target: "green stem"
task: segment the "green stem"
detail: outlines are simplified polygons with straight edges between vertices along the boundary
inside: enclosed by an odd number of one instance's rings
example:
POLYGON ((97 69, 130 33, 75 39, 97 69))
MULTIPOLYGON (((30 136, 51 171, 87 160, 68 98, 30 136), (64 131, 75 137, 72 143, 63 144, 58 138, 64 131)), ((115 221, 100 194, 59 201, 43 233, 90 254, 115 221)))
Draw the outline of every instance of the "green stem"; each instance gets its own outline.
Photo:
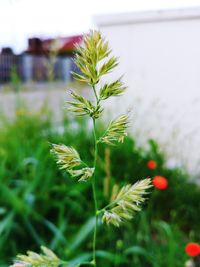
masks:
MULTIPOLYGON (((97 229, 98 215, 97 210, 98 212, 97 201, 96 193, 95 178, 95 173, 92 180, 92 187, 94 203, 95 211, 95 224, 93 238, 93 258, 92 262, 96 267, 96 241, 97 229)), ((97 141, 96 130, 95 119, 93 119, 93 131, 95 147, 94 162, 94 168, 96 169, 97 156, 98 152, 98 146, 97 141)), ((94 90, 95 92, 95 89, 94 90)))
POLYGON ((114 201, 110 203, 103 208, 97 211, 97 213, 98 215, 104 212, 109 208, 113 206, 118 203, 118 200, 114 201))
POLYGON ((95 87, 95 85, 92 85, 92 88, 96 99, 97 103, 98 104, 100 100, 99 100, 95 87))

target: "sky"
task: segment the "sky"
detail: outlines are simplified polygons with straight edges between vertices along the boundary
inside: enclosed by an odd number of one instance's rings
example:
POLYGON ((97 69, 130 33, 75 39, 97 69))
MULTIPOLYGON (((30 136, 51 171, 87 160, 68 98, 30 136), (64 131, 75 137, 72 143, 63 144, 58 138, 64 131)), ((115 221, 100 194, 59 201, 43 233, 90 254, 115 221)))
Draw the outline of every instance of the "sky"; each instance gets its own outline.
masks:
POLYGON ((65 36, 87 32, 89 29, 94 27, 93 19, 94 15, 130 12, 141 10, 149 10, 172 9, 188 7, 200 7, 200 0, 0 0, 0 48, 7 46, 11 46, 16 53, 20 52, 27 47, 27 39, 30 37, 52 37, 65 36))

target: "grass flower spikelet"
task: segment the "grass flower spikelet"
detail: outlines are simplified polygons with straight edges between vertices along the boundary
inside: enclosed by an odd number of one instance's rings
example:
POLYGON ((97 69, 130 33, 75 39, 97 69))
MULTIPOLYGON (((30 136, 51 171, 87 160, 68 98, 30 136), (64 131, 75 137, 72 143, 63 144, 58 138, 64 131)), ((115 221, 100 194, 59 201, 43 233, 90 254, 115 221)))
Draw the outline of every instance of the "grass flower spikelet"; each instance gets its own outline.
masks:
POLYGON ((115 144, 116 142, 121 143, 119 142, 123 143, 124 139, 127 135, 126 128, 127 130, 128 124, 128 115, 124 114, 126 115, 121 115, 120 117, 115 120, 112 121, 109 126, 104 135, 100 138, 99 142, 110 144, 115 144))
POLYGON ((141 204, 145 201, 144 194, 145 196, 148 192, 147 190, 151 187, 152 187, 151 183, 151 179, 147 178, 138 182, 133 185, 129 184, 124 186, 119 192, 113 202, 108 206, 112 206, 111 207, 110 209, 105 211, 102 219, 105 223, 109 224, 113 224, 115 226, 119 227, 122 222, 132 219, 135 213, 141 210, 141 204))
POLYGON ((72 177, 79 178, 79 180, 77 181, 81 182, 86 181, 93 176, 94 170, 95 170, 94 168, 90 168, 86 167, 87 168, 83 168, 78 170, 70 170, 68 171, 72 177))
POLYGON ((122 94, 126 89, 126 88, 123 84, 121 80, 121 78, 117 80, 112 83, 108 84, 105 84, 102 88, 101 86, 100 93, 100 98, 101 100, 105 100, 110 97, 113 96, 118 96, 122 94))
POLYGON ((100 105, 95 106, 90 102, 92 101, 87 100, 82 96, 81 96, 74 92, 71 92, 71 94, 72 98, 76 101, 67 103, 71 105, 71 107, 68 107, 67 110, 72 112, 76 113, 77 116, 81 116, 88 115, 91 117, 96 119, 97 118, 100 116, 103 110, 104 109, 101 109, 100 105))
POLYGON ((57 267, 61 265, 61 260, 49 249, 43 246, 41 248, 43 254, 38 254, 34 252, 30 251, 27 252, 27 255, 18 255, 16 260, 13 265, 9 266, 12 267, 57 267))
POLYGON ((89 35, 85 36, 82 44, 77 46, 76 49, 75 62, 81 71, 81 74, 73 73, 74 78, 82 82, 85 82, 93 86, 99 82, 101 76, 110 72, 114 68, 118 65, 117 59, 116 57, 112 57, 107 60, 99 66, 99 62, 103 59, 107 58, 110 55, 111 51, 108 46, 108 42, 102 37, 100 31, 91 31, 89 35))
POLYGON ((60 167, 62 169, 68 170, 80 165, 81 163, 82 162, 78 153, 74 148, 62 144, 60 145, 56 144, 52 144, 53 148, 52 146, 51 152, 56 156, 57 162, 57 163, 60 167))

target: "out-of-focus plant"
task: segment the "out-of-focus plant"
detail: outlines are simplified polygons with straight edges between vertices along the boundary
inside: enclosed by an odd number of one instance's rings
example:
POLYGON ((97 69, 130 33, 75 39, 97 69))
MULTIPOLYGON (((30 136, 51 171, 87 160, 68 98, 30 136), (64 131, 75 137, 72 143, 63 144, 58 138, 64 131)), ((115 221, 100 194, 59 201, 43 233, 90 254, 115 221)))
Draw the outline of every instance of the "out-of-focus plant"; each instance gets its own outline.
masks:
POLYGON ((15 65, 13 65, 11 69, 10 77, 11 83, 12 86, 15 92, 19 92, 21 81, 17 71, 17 66, 15 65))
MULTIPOLYGON (((110 72, 118 65, 118 61, 116 57, 110 56, 111 52, 109 48, 108 43, 101 35, 99 31, 91 31, 90 34, 84 37, 82 45, 77 46, 77 52, 75 58, 75 62, 81 71, 81 74, 74 73, 75 79, 86 83, 91 86, 93 91, 95 100, 91 101, 74 92, 71 92, 72 99, 69 103, 68 110, 75 113, 75 115, 80 116, 88 115, 91 119, 93 123, 94 149, 94 161, 92 166, 88 166, 81 158, 78 152, 72 147, 61 144, 53 144, 51 151, 55 156, 58 164, 62 169, 80 182, 91 182, 94 204, 94 208, 95 222, 93 236, 93 245, 92 260, 88 262, 82 262, 75 266, 80 266, 85 264, 97 267, 96 256, 97 228, 100 216, 102 218, 102 222, 108 225, 120 226, 127 221, 132 219, 141 209, 142 204, 145 200, 148 193, 148 189, 152 186, 149 178, 139 181, 132 185, 130 184, 125 185, 116 192, 109 204, 102 208, 99 208, 96 191, 96 174, 98 154, 98 149, 101 144, 112 144, 123 143, 124 139, 127 135, 128 119, 128 114, 121 115, 110 123, 106 131, 102 135, 98 136, 96 122, 101 117, 103 110, 101 102, 113 96, 119 96, 124 92, 126 88, 122 83, 121 78, 111 83, 106 83, 98 89, 100 78, 110 72)), ((64 263, 56 257, 54 253, 49 250, 43 248, 45 255, 40 255, 33 252, 28 252, 28 255, 19 255, 14 265, 16 267, 30 267, 28 266, 38 267, 47 266, 52 267, 56 267, 64 263)), ((63 264, 67 267, 67 262, 63 264)))
POLYGON ((47 77, 49 82, 51 82, 55 80, 55 67, 58 56, 59 50, 61 46, 61 44, 59 40, 57 39, 55 39, 51 41, 49 48, 49 54, 47 59, 45 63, 46 64, 47 72, 47 77))
POLYGON ((56 267, 60 266, 62 262, 61 261, 52 251, 47 248, 42 246, 41 248, 43 252, 43 254, 38 254, 34 252, 30 251, 27 252, 27 255, 19 255, 18 254, 17 259, 15 262, 11 267, 29 267, 31 266, 36 267, 49 266, 56 267))
MULTIPOLYGON (((0 113, 0 190, 1 194, 0 203, 0 267, 8 267, 7 262, 18 253, 23 253, 28 248, 33 251, 40 252, 36 249, 42 245, 47 246, 63 258, 69 260, 68 266, 73 267, 79 262, 91 259, 92 242, 90 237, 94 226, 94 218, 90 216, 93 207, 91 189, 91 184, 80 182, 75 185, 68 173, 59 171, 55 166, 55 162, 49 152, 49 142, 58 144, 67 143, 76 148, 90 166, 93 162, 93 136, 87 121, 81 118, 70 119, 63 109, 64 124, 55 125, 53 114, 45 105, 36 113, 30 109, 24 107, 16 112, 16 117, 11 121, 0 113)), ((97 256, 98 266, 114 267, 145 266, 160 267, 173 266, 182 267, 192 261, 194 266, 197 267, 200 255, 190 259, 184 251, 184 248, 188 242, 199 242, 199 219, 200 207, 198 203, 200 196, 200 188, 189 180, 191 175, 178 168, 168 168, 165 164, 165 151, 161 151, 159 145, 151 140, 147 148, 139 147, 133 137, 127 136, 124 141, 117 146, 107 146, 106 144, 99 146, 98 167, 96 174, 98 203, 101 208, 111 199, 113 200, 117 193, 124 183, 131 184, 137 181, 137 177, 148 177, 163 176, 168 180, 169 186, 164 190, 154 189, 148 207, 144 212, 140 212, 136 218, 115 231, 111 231, 111 227, 98 226, 98 243, 97 256), (150 160, 154 160, 157 164, 156 169, 149 169, 146 164, 150 160), (160 221, 164 221, 165 235, 159 228, 160 221), (105 182, 106 187, 104 192, 101 185, 105 182), (107 175, 110 179, 107 187, 107 175), (106 155, 110 160, 104 158, 107 149, 106 155)), ((98 133, 106 131, 102 124, 98 123, 98 133)))
POLYGON ((188 256, 193 257, 193 259, 187 260, 185 264, 185 267, 194 267, 199 266, 200 260, 200 245, 198 243, 194 242, 189 242, 185 247, 185 251, 188 256))

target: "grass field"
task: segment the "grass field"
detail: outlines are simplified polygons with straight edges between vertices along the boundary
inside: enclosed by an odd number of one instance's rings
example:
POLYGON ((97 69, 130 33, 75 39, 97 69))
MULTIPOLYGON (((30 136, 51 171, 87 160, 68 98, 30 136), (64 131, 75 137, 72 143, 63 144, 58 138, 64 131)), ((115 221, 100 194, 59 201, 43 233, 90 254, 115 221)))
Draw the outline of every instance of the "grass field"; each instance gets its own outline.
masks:
MULTIPOLYGON (((57 169, 55 162, 50 152, 51 143, 64 143, 78 149, 89 164, 93 160, 92 137, 90 128, 86 122, 68 118, 64 116, 61 124, 57 125, 52 121, 52 113, 44 106, 36 112, 23 108, 16 110, 16 119, 9 121, 2 114, 1 118, 0 141, 0 236, 0 266, 5 267, 11 264, 13 257, 18 253, 24 253, 28 250, 39 251, 40 245, 45 245, 70 262, 72 267, 78 261, 91 259, 91 236, 94 225, 93 208, 91 197, 91 186, 87 183, 77 183, 65 173, 57 169)), ((135 266, 140 267, 183 267, 188 257, 185 253, 184 248, 188 241, 199 241, 200 220, 199 222, 200 207, 199 203, 200 189, 196 184, 190 182, 190 175, 181 169, 176 168, 170 169, 166 167, 164 152, 160 152, 159 145, 151 139, 147 150, 137 146, 134 138, 128 137, 123 146, 107 148, 102 145, 100 151, 97 179, 99 186, 103 184, 103 190, 97 192, 98 203, 103 205, 108 201, 111 190, 114 185, 120 186, 125 182, 133 183, 140 178, 151 177, 161 175, 167 178, 169 185, 166 190, 153 189, 150 199, 143 212, 136 216, 135 220, 119 229, 111 227, 106 228, 99 222, 97 258, 100 266, 113 267, 135 266), (150 160, 154 160, 157 164, 156 169, 149 169, 146 163, 150 160)))

